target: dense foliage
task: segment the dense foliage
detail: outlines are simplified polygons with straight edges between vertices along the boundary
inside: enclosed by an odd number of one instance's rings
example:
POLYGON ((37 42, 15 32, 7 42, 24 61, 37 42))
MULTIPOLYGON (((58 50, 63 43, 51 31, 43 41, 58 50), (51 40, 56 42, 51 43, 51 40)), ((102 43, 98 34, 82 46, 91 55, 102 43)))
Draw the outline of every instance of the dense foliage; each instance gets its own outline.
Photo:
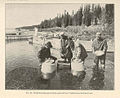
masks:
POLYGON ((88 26, 93 25, 104 24, 106 23, 111 24, 113 22, 114 18, 114 5, 112 4, 106 4, 105 7, 101 7, 100 5, 93 5, 95 4, 89 5, 89 4, 85 6, 83 10, 83 7, 79 7, 81 8, 79 9, 78 10, 74 15, 74 11, 73 11, 71 16, 65 9, 64 14, 60 15, 59 13, 55 18, 51 19, 42 21, 38 27, 43 28, 61 27, 74 26, 81 26, 82 24, 88 26))
MULTIPOLYGON (((61 15, 62 14, 57 14, 57 16, 55 18, 46 20, 46 19, 41 22, 41 23, 37 25, 27 26, 16 28, 17 29, 25 29, 34 30, 34 27, 38 27, 40 31, 41 30, 45 30, 45 29, 49 30, 51 28, 62 28, 60 29, 66 28, 67 30, 67 31, 75 33, 81 33, 81 29, 80 28, 82 28, 82 32, 83 31, 89 28, 91 28, 101 26, 101 29, 100 30, 102 30, 106 32, 108 33, 106 34, 114 35, 114 4, 106 4, 103 6, 100 5, 102 4, 86 4, 88 5, 81 6, 78 10, 77 12, 72 11, 72 15, 71 15, 65 10, 63 14, 61 15), (81 27, 85 27, 85 29, 84 29, 81 27), (78 27, 77 28, 77 29, 74 28, 78 27)), ((93 31, 92 31, 89 33, 96 31, 95 32, 99 30, 95 30, 93 31)), ((92 29, 88 30, 90 31, 92 29)))

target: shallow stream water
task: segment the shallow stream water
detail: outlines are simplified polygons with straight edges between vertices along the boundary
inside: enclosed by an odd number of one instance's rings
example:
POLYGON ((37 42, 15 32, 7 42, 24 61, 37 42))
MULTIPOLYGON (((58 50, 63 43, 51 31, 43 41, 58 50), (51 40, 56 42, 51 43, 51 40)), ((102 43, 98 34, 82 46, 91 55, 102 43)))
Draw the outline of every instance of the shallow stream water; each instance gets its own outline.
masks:
MULTIPOLYGON (((42 74, 38 74, 39 63, 38 60, 37 56, 37 52, 39 49, 40 45, 30 44, 29 45, 28 41, 8 41, 10 42, 6 42, 6 63, 5 67, 6 73, 6 82, 5 80, 6 89, 40 89, 40 90, 44 89, 48 89, 55 90, 53 89, 60 90, 103 90, 113 90, 114 88, 114 53, 107 53, 106 62, 106 67, 105 72, 93 70, 93 64, 94 66, 93 60, 94 56, 93 54, 89 52, 88 55, 88 56, 85 62, 86 71, 84 74, 84 71, 80 77, 73 76, 69 67, 70 66, 61 66, 61 67, 58 71, 54 72, 51 78, 49 79, 44 79, 42 78, 42 74)), ((54 56, 59 57, 59 51, 56 50, 56 52, 52 51, 54 56)))

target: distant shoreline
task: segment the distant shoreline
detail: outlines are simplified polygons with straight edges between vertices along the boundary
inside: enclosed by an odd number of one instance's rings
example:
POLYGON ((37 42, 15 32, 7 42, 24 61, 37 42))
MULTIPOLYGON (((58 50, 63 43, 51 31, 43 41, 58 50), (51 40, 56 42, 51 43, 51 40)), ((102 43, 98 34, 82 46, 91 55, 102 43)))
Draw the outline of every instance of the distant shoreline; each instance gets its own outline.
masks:
MULTIPOLYGON (((68 26, 66 28, 62 27, 60 27, 46 28, 42 29, 38 28, 38 32, 45 32, 49 35, 50 32, 55 34, 56 33, 60 34, 62 32, 66 32, 64 33, 68 36, 72 36, 77 38, 78 37, 82 39, 80 40, 91 40, 95 38, 96 31, 97 32, 101 32, 103 33, 105 38, 114 40, 114 30, 113 25, 108 26, 106 27, 102 25, 92 25, 90 26, 68 26)), ((28 34, 29 36, 30 34, 34 35, 34 31, 35 33, 34 29, 21 29, 18 31, 12 28, 10 29, 11 28, 7 29, 6 27, 6 34, 8 34, 8 35, 13 33, 20 32, 22 36, 23 35, 27 35, 28 34), (25 33, 24 32, 26 33, 27 31, 27 34, 23 34, 25 33)))

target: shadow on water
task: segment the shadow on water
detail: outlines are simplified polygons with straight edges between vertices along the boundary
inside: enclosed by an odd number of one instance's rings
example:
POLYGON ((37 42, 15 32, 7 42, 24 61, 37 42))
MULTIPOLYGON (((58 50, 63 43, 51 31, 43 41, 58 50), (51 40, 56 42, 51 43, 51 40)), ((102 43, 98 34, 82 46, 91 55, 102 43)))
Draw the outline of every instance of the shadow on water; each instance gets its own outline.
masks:
POLYGON ((104 80, 105 76, 104 75, 104 71, 101 69, 97 70, 93 69, 93 72, 92 77, 89 82, 89 88, 93 90, 99 90, 103 89, 103 88, 105 84, 104 85, 104 80))
POLYGON ((84 79, 86 74, 87 73, 83 71, 79 72, 79 76, 73 76, 73 75, 70 70, 65 69, 61 69, 63 70, 59 71, 59 73, 58 73, 60 78, 61 88, 61 89, 65 89, 63 90, 68 89, 72 89, 70 90, 75 89, 81 89, 77 87, 80 87, 81 83, 84 79))

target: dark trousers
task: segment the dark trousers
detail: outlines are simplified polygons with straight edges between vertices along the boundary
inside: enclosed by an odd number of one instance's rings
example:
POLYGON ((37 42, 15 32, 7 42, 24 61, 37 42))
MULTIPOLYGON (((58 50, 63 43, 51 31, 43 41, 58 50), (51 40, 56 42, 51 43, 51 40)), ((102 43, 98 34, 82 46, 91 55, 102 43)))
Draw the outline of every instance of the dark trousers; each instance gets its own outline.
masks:
POLYGON ((105 63, 106 55, 102 55, 104 56, 96 56, 94 60, 94 61, 96 65, 97 70, 99 67, 99 62, 104 65, 105 65, 105 63))

